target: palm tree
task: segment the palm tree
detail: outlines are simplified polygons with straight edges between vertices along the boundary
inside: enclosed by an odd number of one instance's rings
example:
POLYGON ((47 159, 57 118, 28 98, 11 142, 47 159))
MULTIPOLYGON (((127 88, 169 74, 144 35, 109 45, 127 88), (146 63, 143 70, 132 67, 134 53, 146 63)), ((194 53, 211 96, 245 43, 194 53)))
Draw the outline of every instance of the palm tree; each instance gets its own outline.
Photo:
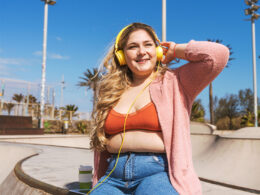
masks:
POLYGON ((74 116, 78 116, 79 115, 74 113, 78 110, 78 107, 73 104, 74 105, 67 105, 64 107, 60 109, 63 109, 65 111, 65 115, 64 113, 63 117, 67 117, 67 119, 71 121, 74 116))
POLYGON ((23 98, 24 98, 23 94, 14 94, 12 98, 14 100, 19 103, 22 102, 23 98))
MULTIPOLYGON (((213 97, 213 92, 212 81, 209 85, 209 102, 210 118, 210 123, 213 124, 215 123, 214 119, 214 115, 213 104, 214 104, 213 97)), ((207 41, 211 42, 222 43, 223 41, 218 39, 214 40, 208 39, 207 41)), ((229 49, 230 55, 231 56, 233 53, 232 48, 229 44, 225 46, 229 49)), ((235 59, 236 58, 231 58, 231 57, 229 58, 228 63, 226 67, 228 68, 229 64, 229 62, 235 59)))
POLYGON ((101 77, 97 68, 93 68, 93 71, 92 71, 89 69, 85 70, 87 71, 83 73, 84 75, 84 77, 78 77, 83 80, 81 81, 77 84, 77 85, 81 87, 87 87, 87 89, 92 89, 93 91, 93 107, 94 109, 96 105, 97 95, 97 85, 101 77))
POLYGON ((24 98, 23 94, 14 94, 12 98, 14 100, 18 103, 18 113, 19 115, 19 110, 20 104, 23 100, 24 98))
POLYGON ((205 109, 204 108, 201 103, 201 100, 199 99, 197 100, 195 100, 192 106, 191 113, 190 117, 191 121, 204 122, 205 109))
POLYGON ((9 116, 12 110, 15 105, 12 103, 4 103, 4 110, 7 110, 8 114, 9 116))
POLYGON ((39 103, 38 101, 37 103, 37 98, 34 96, 30 94, 29 94, 28 98, 27 96, 24 97, 25 101, 26 104, 27 102, 27 98, 29 102, 28 105, 28 114, 29 112, 32 116, 32 112, 37 114, 37 110, 39 103))
MULTIPOLYGON (((37 103, 37 98, 34 96, 30 94, 29 95, 28 100, 29 98, 29 103, 37 103)), ((25 96, 25 102, 27 102, 27 96, 25 96)))

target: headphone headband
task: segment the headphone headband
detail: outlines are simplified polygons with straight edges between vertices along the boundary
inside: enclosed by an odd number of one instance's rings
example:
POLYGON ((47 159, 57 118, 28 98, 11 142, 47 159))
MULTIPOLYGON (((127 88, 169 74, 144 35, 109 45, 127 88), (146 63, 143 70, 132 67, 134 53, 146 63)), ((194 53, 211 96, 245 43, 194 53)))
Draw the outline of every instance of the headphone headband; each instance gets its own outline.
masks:
POLYGON ((121 38, 122 33, 129 27, 133 24, 131 24, 126 26, 118 33, 118 34, 116 38, 115 44, 115 48, 116 52, 118 48, 118 43, 120 38, 121 38))
MULTIPOLYGON (((121 30, 118 34, 116 38, 115 45, 115 51, 119 50, 118 49, 118 43, 120 39, 123 32, 129 27, 133 25, 134 24, 131 24, 126 26, 122 29, 121 30)), ((156 40, 159 44, 160 46, 160 41, 156 33, 152 30, 153 35, 154 35, 156 40)))

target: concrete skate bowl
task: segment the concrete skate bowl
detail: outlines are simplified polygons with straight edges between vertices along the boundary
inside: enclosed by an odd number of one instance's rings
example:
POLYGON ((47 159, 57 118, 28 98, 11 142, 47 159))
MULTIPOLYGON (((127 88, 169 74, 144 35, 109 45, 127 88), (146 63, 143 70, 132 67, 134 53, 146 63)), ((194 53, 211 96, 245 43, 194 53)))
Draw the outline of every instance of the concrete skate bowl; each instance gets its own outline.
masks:
MULTIPOLYGON (((252 192, 255 194, 260 194, 260 170, 258 166, 260 158, 260 128, 247 128, 239 130, 231 134, 223 135, 220 136, 214 135, 214 127, 200 123, 191 123, 191 137, 193 153, 193 159, 195 168, 201 180, 211 183, 247 192, 252 192)), ((21 171, 21 164, 27 158, 40 152, 28 147, 21 147, 21 145, 12 146, 12 148, 9 143, 0 143, 0 155, 9 162, 1 160, 0 163, 1 166, 0 171, 0 195, 19 194, 69 194, 68 190, 62 189, 42 182, 32 178, 21 171)))
POLYGON ((0 142, 0 153, 1 157, 0 166, 0 194, 12 194, 16 191, 12 191, 12 193, 7 192, 11 189, 10 184, 16 182, 16 177, 14 173, 14 167, 16 166, 17 162, 27 157, 36 155, 39 153, 36 149, 28 147, 22 146, 15 146, 11 144, 5 143, 0 142), (11 180, 10 182, 10 178, 12 178, 11 180))
POLYGON ((0 153, 1 157, 0 166, 0 195, 8 195, 12 194, 19 195, 32 194, 36 195, 59 194, 68 194, 67 190, 62 189, 46 184, 31 177, 24 173, 21 167, 22 163, 26 160, 38 154, 40 151, 33 148, 28 147, 19 145, 13 145, 6 143, 0 143, 0 153), (52 193, 48 193, 49 190, 52 193))
POLYGON ((0 184, 1 184, 14 168, 18 161, 22 160, 24 158, 30 156, 35 155, 39 152, 37 150, 29 147, 21 146, 15 146, 10 144, 2 143, 0 141, 0 154, 1 158, 0 165, 0 184))
POLYGON ((58 187, 45 183, 34 178, 27 174, 23 171, 22 166, 23 162, 41 153, 41 150, 31 147, 25 146, 21 144, 15 144, 0 142, 0 153, 1 157, 0 166, 0 195, 9 195, 13 194, 18 195, 25 195, 29 194, 38 195, 49 195, 53 194, 62 195, 72 195, 76 193, 69 192, 69 190, 58 187))
MULTIPOLYGON (((212 131, 211 127, 204 124, 196 124, 197 126, 194 131, 191 131, 191 137, 193 153, 193 158, 194 166, 201 180, 211 183, 220 185, 239 190, 260 194, 260 170, 259 166, 260 158, 260 128, 244 128, 225 135, 214 135, 210 133, 212 131), (204 134, 199 130, 208 128, 208 135, 204 130, 204 134)), ((191 123, 191 130, 193 128, 191 123)))

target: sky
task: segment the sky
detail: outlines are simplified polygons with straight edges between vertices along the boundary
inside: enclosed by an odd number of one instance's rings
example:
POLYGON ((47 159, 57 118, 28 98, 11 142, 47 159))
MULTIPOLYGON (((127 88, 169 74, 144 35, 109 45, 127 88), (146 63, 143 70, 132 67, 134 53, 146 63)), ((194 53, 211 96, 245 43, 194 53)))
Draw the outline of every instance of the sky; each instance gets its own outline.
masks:
MULTIPOLYGON (((48 15, 47 53, 46 70, 46 85, 55 91, 55 104, 74 104, 79 107, 79 112, 90 112, 92 108, 92 91, 76 86, 86 69, 98 68, 109 46, 113 44, 116 36, 121 29, 132 22, 141 22, 152 26, 160 39, 162 34, 162 0, 134 0, 128 1, 112 0, 57 0, 55 6, 49 6, 48 15), (61 100, 61 85, 62 77, 64 77, 65 85, 63 92, 63 100, 61 100)), ((187 0, 183 1, 167 0, 167 10, 166 19, 167 27, 166 36, 167 41, 173 41, 177 43, 186 43, 191 40, 204 41, 208 39, 218 39, 223 40, 223 44, 229 44, 232 48, 234 59, 213 82, 213 94, 220 98, 232 93, 237 94, 239 90, 249 88, 253 90, 252 40, 251 21, 245 21, 249 18, 243 14, 247 7, 243 1, 233 0, 196 0, 187 0)), ((0 82, 4 80, 17 80, 14 87, 6 87, 5 92, 9 95, 23 87, 25 92, 29 90, 26 84, 20 87, 17 83, 32 83, 30 90, 34 91, 32 86, 37 86, 34 90, 35 96, 40 97, 42 55, 44 8, 44 2, 37 0, 13 0, 11 1, 2 1, 0 8, 0 82)), ((260 19, 255 22, 256 42, 256 55, 260 57, 260 19)), ((199 96, 207 112, 205 117, 208 117, 208 86, 199 96)), ((260 94, 260 79, 257 79, 257 90, 260 94)), ((260 58, 255 61, 260 65, 260 58)), ((259 65, 256 69, 259 73, 259 65)))

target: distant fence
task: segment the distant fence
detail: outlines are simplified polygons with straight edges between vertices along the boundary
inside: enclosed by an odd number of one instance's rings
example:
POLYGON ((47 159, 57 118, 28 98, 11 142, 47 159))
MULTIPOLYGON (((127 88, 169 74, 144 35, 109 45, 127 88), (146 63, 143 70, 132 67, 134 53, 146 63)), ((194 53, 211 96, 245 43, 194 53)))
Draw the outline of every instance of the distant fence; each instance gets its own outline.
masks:
MULTIPOLYGON (((40 103, 39 103, 41 87, 39 83, 36 83, 19 80, 4 78, 0 78, 0 115, 28 116, 32 116, 33 120, 39 119, 40 115, 40 103), (14 101, 13 99, 14 94, 19 95, 23 95, 22 102, 14 101), (34 99, 31 102, 30 98, 34 99)), ((51 86, 46 84, 45 97, 44 116, 42 117, 46 120, 90 120, 90 113, 84 112, 78 112, 68 111, 60 108, 61 106, 57 107, 57 97, 55 97, 60 94, 59 89, 60 85, 55 85, 51 86)), ((59 105, 62 105, 62 100, 59 105)))
MULTIPOLYGON (((40 115, 40 104, 22 103, 2 101, 0 99, 0 115, 4 115, 25 116, 30 116, 34 119, 32 120, 39 119, 40 115)), ((58 108, 52 105, 46 104, 44 108, 44 114, 43 118, 46 120, 70 120, 68 121, 77 120, 89 120, 90 118, 90 113, 84 112, 80 112, 70 111, 58 108)))

